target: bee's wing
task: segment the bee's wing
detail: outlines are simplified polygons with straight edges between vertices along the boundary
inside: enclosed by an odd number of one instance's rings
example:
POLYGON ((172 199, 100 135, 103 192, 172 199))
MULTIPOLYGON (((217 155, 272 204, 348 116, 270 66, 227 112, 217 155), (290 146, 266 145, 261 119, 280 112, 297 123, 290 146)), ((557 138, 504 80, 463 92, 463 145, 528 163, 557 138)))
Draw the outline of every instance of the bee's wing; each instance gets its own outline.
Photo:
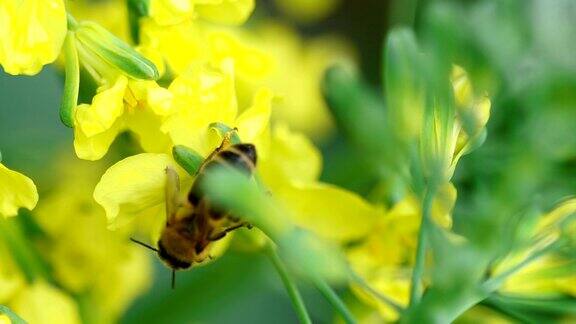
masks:
POLYGON ((176 213, 180 204, 180 183, 178 173, 173 169, 167 166, 166 171, 166 184, 165 189, 166 209, 166 213, 167 221, 170 222, 176 215, 176 213))

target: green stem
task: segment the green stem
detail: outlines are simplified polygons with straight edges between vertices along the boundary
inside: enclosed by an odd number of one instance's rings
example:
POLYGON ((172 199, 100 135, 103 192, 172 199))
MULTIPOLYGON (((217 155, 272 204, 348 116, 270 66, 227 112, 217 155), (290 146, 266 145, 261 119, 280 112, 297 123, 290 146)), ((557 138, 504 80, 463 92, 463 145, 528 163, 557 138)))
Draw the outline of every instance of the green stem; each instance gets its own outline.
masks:
POLYGON ((65 80, 63 96, 60 111, 60 118, 63 124, 69 127, 74 127, 74 111, 78 100, 80 77, 80 72, 78 56, 74 32, 68 31, 64 44, 65 64, 65 80))
POLYGON ((281 278, 290 298, 296 312, 300 321, 300 323, 311 324, 312 322, 309 315, 300 293, 296 285, 293 281, 285 266, 276 252, 271 242, 264 250, 266 254, 272 262, 281 278))
POLYGON ((392 3, 390 13, 390 27, 399 26, 404 26, 413 28, 415 24, 417 10, 418 8, 418 0, 397 0, 392 3))
POLYGON ((410 301, 409 305, 411 306, 419 302, 423 293, 422 278, 424 269, 427 245, 427 234, 431 216, 432 205, 434 193, 430 185, 425 192, 422 204, 422 216, 419 230, 418 239, 414 269, 412 273, 410 295, 410 301))
POLYGON ((344 303, 331 287, 322 279, 316 279, 314 283, 316 287, 324 297, 331 305, 342 317, 345 323, 350 324, 358 323, 357 322, 352 314, 344 303))

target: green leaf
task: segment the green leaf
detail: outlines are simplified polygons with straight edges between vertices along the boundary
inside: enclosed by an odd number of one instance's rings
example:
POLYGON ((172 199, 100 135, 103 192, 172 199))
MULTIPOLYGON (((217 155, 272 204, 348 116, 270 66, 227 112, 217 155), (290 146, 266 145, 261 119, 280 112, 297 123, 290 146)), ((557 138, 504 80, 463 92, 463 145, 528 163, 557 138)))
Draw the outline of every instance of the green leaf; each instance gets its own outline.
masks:
POLYGON ((182 145, 177 145, 173 147, 172 152, 173 157, 178 164, 183 168, 191 175, 195 175, 199 169, 205 158, 198 153, 192 149, 182 145))
POLYGON ((69 127, 74 127, 74 113, 78 100, 80 77, 80 71, 75 36, 73 31, 68 31, 64 44, 65 68, 65 81, 62 102, 60 108, 60 118, 63 124, 69 127))
POLYGON ((78 40, 87 48, 98 55, 103 60, 121 70, 132 78, 139 79, 155 80, 160 77, 158 71, 153 63, 137 52, 133 48, 96 23, 83 21, 80 24, 76 32, 78 40))

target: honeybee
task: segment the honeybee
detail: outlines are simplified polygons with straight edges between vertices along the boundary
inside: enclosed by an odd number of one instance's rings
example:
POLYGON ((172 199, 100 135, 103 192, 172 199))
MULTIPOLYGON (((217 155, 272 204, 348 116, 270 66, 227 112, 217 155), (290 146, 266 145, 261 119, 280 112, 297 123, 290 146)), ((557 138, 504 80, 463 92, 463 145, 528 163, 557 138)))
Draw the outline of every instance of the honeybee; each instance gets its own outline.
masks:
POLYGON ((250 224, 213 205, 203 192, 202 188, 206 172, 213 168, 222 166, 235 168, 250 177, 253 173, 257 160, 256 146, 248 143, 230 144, 230 138, 227 134, 222 142, 203 162, 197 172, 195 181, 184 202, 180 195, 179 181, 177 172, 171 168, 166 168, 166 209, 167 221, 157 244, 157 249, 134 239, 133 241, 157 252, 161 260, 172 269, 172 287, 174 287, 176 271, 190 268, 194 264, 200 263, 211 257, 210 250, 212 243, 225 237, 229 232, 243 227, 252 228, 250 224))

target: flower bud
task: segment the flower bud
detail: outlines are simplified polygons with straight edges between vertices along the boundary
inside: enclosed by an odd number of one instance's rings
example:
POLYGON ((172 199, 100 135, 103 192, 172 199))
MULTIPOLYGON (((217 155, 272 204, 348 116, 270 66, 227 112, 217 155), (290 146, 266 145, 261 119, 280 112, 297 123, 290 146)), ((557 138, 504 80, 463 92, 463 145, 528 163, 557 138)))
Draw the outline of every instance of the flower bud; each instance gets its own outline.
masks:
POLYGON ((191 175, 195 175, 199 169, 204 159, 201 155, 192 149, 183 145, 175 145, 172 150, 172 154, 175 161, 185 170, 191 175))
POLYGON ((136 79, 146 79, 153 80, 158 78, 159 74, 154 64, 132 48, 127 44, 96 23, 84 21, 80 23, 76 31, 76 36, 79 42, 87 49, 95 54, 107 63, 117 68, 129 76, 136 79))

